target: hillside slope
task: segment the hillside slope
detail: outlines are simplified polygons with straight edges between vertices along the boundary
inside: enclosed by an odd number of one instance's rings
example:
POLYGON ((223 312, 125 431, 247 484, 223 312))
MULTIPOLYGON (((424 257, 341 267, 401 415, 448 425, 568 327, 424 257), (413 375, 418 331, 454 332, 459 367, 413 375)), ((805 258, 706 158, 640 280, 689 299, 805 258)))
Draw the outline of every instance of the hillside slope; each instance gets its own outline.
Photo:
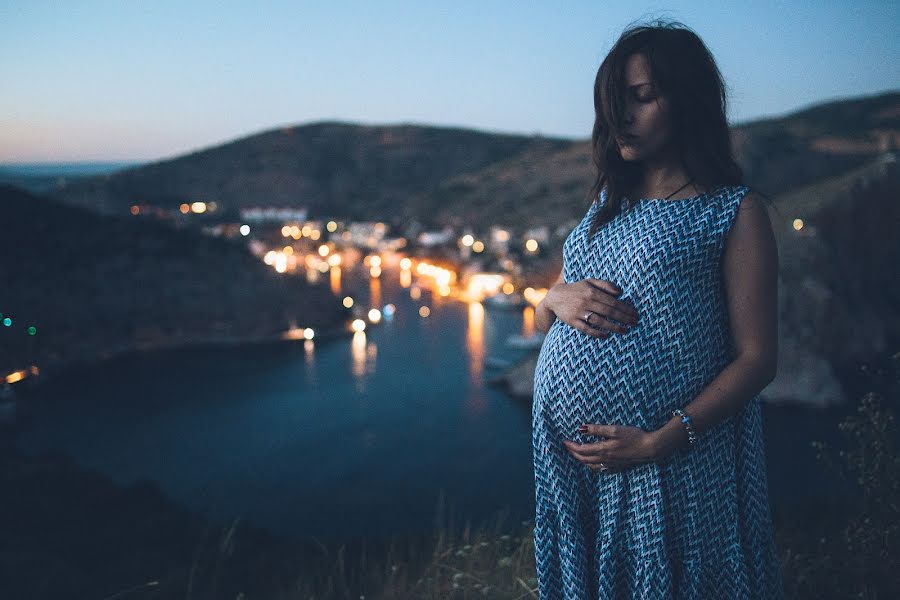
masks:
POLYGON ((0 198, 7 223, 0 240, 0 281, 5 282, 0 300, 0 312, 13 318, 15 327, 0 329, 0 367, 6 369, 34 363, 43 365, 100 357, 112 351, 225 337, 240 338, 273 335, 288 328, 292 320, 301 326, 329 326, 340 322, 345 311, 326 285, 310 286, 304 279, 282 277, 250 254, 245 246, 146 220, 102 216, 7 186, 0 186, 0 198), (36 325, 39 334, 29 339, 24 332, 25 323, 36 325))

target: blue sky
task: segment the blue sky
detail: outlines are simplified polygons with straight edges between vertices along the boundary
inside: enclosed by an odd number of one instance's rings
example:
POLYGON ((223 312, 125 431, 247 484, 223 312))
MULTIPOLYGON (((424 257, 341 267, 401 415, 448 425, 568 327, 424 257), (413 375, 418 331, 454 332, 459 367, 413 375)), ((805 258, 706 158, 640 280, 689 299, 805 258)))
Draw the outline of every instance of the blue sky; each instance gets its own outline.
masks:
POLYGON ((0 162, 128 160, 152 160, 174 156, 274 127, 332 119, 370 124, 410 123, 469 127, 487 131, 589 138, 593 118, 592 85, 597 68, 623 28, 633 21, 667 17, 694 28, 712 51, 731 91, 729 117, 733 123, 786 113, 822 101, 900 89, 900 2, 833 1, 801 2, 610 2, 604 1, 530 2, 470 1, 368 2, 49 2, 0 0, 0 162))

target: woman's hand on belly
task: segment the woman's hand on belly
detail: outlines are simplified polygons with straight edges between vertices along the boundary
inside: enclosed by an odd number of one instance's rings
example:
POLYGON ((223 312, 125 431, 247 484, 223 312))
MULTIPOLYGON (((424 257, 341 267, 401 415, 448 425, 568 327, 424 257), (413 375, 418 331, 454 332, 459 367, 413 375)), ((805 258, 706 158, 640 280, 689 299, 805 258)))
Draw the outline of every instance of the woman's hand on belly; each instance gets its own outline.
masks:
POLYGON ((549 290, 545 301, 559 320, 584 333, 593 337, 606 338, 612 332, 624 333, 637 324, 638 314, 633 306, 616 298, 621 292, 612 283, 600 279, 590 278, 570 283, 558 283, 549 290), (589 322, 584 319, 587 314, 589 322))
POLYGON ((657 456, 652 434, 638 427, 623 425, 585 424, 578 430, 584 435, 593 435, 601 438, 600 442, 580 444, 567 439, 562 442, 572 456, 596 472, 609 473, 622 471, 639 464, 657 461, 657 456))

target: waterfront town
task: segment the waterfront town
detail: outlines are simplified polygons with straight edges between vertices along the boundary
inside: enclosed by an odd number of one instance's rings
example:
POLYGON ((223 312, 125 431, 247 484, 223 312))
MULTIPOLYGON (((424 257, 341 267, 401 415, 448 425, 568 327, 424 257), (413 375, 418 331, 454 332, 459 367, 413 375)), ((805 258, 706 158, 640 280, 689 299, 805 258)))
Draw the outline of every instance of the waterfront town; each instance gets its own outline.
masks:
MULTIPOLYGON (((256 207, 241 209, 237 221, 212 218, 204 221, 218 209, 216 202, 198 202, 180 204, 179 210, 167 211, 152 207, 131 205, 131 214, 167 219, 177 227, 195 227, 205 235, 245 241, 250 252, 278 273, 304 277, 313 284, 328 276, 332 293, 341 295, 341 270, 361 262, 372 278, 379 278, 384 268, 392 266, 400 269, 401 285, 411 288, 411 294, 424 287, 432 293, 466 302, 485 302, 491 305, 518 308, 537 305, 546 293, 546 276, 538 271, 548 261, 547 248, 559 246, 574 224, 569 224, 553 229, 547 226, 529 228, 519 231, 494 225, 481 232, 469 227, 457 231, 449 226, 439 230, 427 230, 414 221, 401 231, 395 231, 385 222, 365 222, 307 218, 307 210, 294 208, 256 207), (537 286, 532 280, 545 283, 537 286)), ((349 309, 352 298, 344 298, 343 302, 349 309)), ((368 320, 375 323, 381 317, 373 316, 368 320)))
MULTIPOLYGON (((157 206, 134 204, 129 207, 130 220, 148 219, 179 230, 246 246, 247 251, 267 268, 286 278, 301 278, 311 285, 324 284, 346 310, 347 318, 324 333, 302 321, 302 313, 286 322, 278 338, 304 340, 308 344, 319 334, 362 336, 367 328, 394 317, 396 306, 379 302, 380 282, 388 268, 394 270, 400 284, 417 304, 417 318, 429 318, 432 301, 444 299, 491 309, 522 311, 523 333, 509 340, 509 345, 522 349, 538 348, 544 336, 534 329, 534 310, 561 267, 553 258, 561 253, 561 244, 575 223, 552 228, 545 226, 517 230, 496 225, 480 230, 471 227, 430 230, 413 221, 400 228, 381 222, 310 218, 305 209, 269 206, 248 207, 229 214, 214 202, 195 201, 167 210, 157 206), (368 301, 358 301, 343 282, 352 269, 362 269, 370 280, 368 301)), ((35 348, 41 342, 39 328, 7 310, 0 312, 0 324, 11 341, 0 378, 0 423, 16 422, 16 386, 30 385, 42 372, 35 348)), ((174 342, 179 337, 161 331, 145 333, 138 346, 147 348, 174 342)))

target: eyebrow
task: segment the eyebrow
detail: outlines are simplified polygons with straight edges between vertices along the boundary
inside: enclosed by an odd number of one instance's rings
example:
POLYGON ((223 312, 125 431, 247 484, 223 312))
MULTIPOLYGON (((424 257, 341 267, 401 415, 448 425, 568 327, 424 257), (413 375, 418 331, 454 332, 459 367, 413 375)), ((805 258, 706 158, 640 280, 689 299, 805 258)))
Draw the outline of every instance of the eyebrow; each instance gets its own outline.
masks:
POLYGON ((652 85, 652 82, 644 82, 636 84, 627 87, 630 89, 636 88, 647 85, 652 85))

